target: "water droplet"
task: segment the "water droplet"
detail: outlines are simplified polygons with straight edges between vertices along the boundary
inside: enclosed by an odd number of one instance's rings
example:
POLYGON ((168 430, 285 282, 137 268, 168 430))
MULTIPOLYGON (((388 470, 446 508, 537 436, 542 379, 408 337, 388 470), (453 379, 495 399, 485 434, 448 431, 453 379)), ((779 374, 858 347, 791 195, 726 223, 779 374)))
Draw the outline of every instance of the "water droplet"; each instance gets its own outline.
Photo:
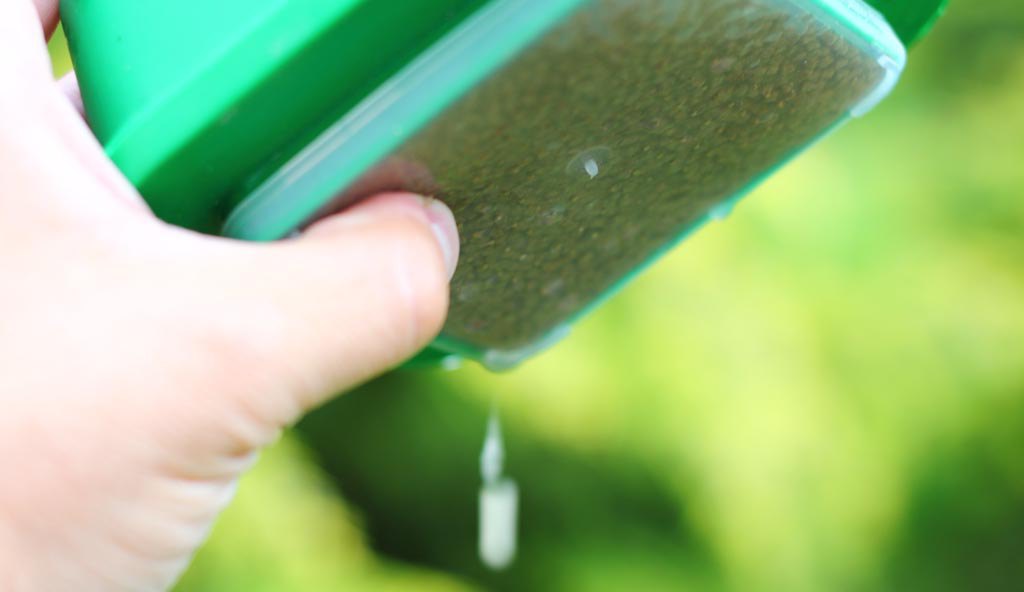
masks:
POLYGON ((712 72, 716 74, 722 74, 732 69, 737 64, 737 59, 733 57, 723 57, 716 59, 712 62, 711 67, 712 72))
POLYGON ((552 225, 561 221, 567 209, 565 205, 561 204, 557 204, 541 214, 541 219, 545 224, 552 225))
POLYGON ((561 278, 556 278, 547 284, 542 290, 542 294, 546 297, 552 297, 561 294, 565 288, 565 281, 561 278))
POLYGON ((566 173, 574 177, 583 178, 590 180, 597 178, 608 165, 611 157, 611 149, 605 146, 596 146, 583 151, 572 158, 566 167, 566 173))
MULTIPOLYGON (((523 348, 514 350, 489 350, 485 352, 481 360, 484 366, 490 370, 497 372, 509 370, 517 366, 526 360, 548 349, 567 336, 570 332, 570 324, 563 324, 550 331, 545 337, 523 348)), ((562 303, 568 299, 574 303, 573 311, 578 308, 578 297, 573 294, 562 299, 562 303)), ((563 308, 560 303, 559 308, 563 308)))
POLYGON ((504 456, 504 450, 500 425, 496 408, 492 409, 480 461, 483 483, 479 497, 479 520, 478 549, 481 560, 486 566, 494 570, 503 570, 512 563, 516 555, 518 523, 518 488, 513 480, 502 476, 504 456))
POLYGON ((493 409, 488 421, 485 440, 480 459, 481 473, 484 483, 494 483, 501 477, 503 469, 504 451, 500 422, 496 410, 493 409))
POLYGON ((455 297, 458 302, 468 302, 474 299, 480 292, 480 285, 476 283, 463 283, 456 288, 455 293, 455 297))
POLYGON ((478 552, 482 563, 489 568, 496 571, 504 570, 514 562, 517 551, 518 512, 519 499, 518 488, 514 480, 503 478, 491 483, 485 483, 479 493, 479 531, 478 552))
POLYGON ((717 205, 711 208, 708 215, 712 220, 719 221, 725 220, 733 211, 735 207, 735 202, 731 200, 728 200, 717 205))
POLYGON ((440 364, 442 369, 446 371, 452 371, 460 369, 462 365, 462 358, 457 355, 449 355, 442 358, 440 364))

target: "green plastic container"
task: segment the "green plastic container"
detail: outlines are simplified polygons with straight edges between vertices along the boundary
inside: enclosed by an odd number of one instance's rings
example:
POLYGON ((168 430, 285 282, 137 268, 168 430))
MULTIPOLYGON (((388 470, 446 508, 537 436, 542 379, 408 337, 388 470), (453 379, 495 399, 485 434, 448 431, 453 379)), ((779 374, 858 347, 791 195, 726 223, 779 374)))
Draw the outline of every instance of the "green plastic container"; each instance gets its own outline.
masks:
POLYGON ((727 213, 736 200, 794 155, 848 118, 866 113, 891 91, 905 65, 906 48, 940 12, 942 0, 875 0, 877 11, 860 0, 442 0, 399 3, 367 0, 245 0, 146 2, 64 0, 62 14, 90 123, 107 152, 163 219, 198 231, 257 241, 276 240, 375 191, 405 189, 440 197, 453 209, 460 226, 463 256, 452 286, 452 306, 443 334, 420 359, 468 356, 496 369, 514 365, 558 340, 573 322, 695 228, 727 213))

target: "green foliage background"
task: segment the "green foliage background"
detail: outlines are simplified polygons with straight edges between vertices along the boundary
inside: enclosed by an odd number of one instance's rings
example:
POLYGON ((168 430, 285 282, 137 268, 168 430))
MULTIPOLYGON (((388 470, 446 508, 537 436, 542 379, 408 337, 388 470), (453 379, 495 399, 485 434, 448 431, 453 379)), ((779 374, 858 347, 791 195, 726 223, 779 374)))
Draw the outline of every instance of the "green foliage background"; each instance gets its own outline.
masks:
MULTIPOLYGON (((912 55, 908 75, 894 96, 870 117, 853 123, 799 159, 746 200, 728 222, 701 231, 577 329, 571 339, 515 372, 496 376, 471 365, 459 371, 397 372, 338 400, 313 416, 261 458, 178 588, 179 592, 302 590, 1001 590, 1018 588, 1024 579, 1024 131, 1024 5, 1017 0, 954 0, 947 16, 912 55), (474 559, 476 462, 488 407, 497 396, 508 432, 509 467, 523 494, 520 561, 505 574, 489 574, 474 559)), ((68 67, 60 38, 51 47, 58 71, 68 67)))

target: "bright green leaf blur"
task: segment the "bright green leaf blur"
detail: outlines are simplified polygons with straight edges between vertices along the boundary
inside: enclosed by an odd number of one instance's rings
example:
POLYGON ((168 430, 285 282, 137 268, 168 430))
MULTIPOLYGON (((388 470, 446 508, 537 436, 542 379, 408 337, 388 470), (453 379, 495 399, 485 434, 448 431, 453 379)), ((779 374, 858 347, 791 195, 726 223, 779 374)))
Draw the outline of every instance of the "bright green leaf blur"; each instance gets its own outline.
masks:
POLYGON ((912 55, 908 75, 894 96, 870 117, 853 123, 787 168, 743 204, 729 221, 705 229, 578 328, 569 340, 512 374, 494 375, 472 366, 457 372, 399 372, 322 409, 269 453, 248 478, 180 587, 180 591, 363 590, 1006 590, 1024 582, 1024 140, 1024 5, 1018 0, 954 1, 947 16, 912 55), (497 396, 508 431, 509 467, 524 495, 520 561, 505 575, 488 574, 474 559, 476 461, 488 407, 497 396))

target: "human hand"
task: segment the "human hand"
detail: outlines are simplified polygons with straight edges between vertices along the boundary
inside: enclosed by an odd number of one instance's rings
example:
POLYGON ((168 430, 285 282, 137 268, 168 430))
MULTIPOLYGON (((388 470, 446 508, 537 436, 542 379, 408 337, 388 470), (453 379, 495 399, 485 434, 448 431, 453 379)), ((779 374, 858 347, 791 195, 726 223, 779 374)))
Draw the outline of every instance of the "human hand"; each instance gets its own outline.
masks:
MULTIPOLYGON (((400 362, 426 344, 441 327, 447 304, 447 283, 458 257, 458 238, 451 214, 442 204, 402 193, 379 196, 314 225, 300 238, 275 244, 247 244, 197 234, 159 222, 102 152, 69 99, 51 79, 44 38, 56 25, 57 0, 3 0, 0 4, 0 324, 0 459, 5 477, 0 489, 0 590, 161 590, 173 585, 231 494, 238 476, 282 428, 325 399, 400 362)), ((64 85, 74 95, 73 79, 64 85)))

